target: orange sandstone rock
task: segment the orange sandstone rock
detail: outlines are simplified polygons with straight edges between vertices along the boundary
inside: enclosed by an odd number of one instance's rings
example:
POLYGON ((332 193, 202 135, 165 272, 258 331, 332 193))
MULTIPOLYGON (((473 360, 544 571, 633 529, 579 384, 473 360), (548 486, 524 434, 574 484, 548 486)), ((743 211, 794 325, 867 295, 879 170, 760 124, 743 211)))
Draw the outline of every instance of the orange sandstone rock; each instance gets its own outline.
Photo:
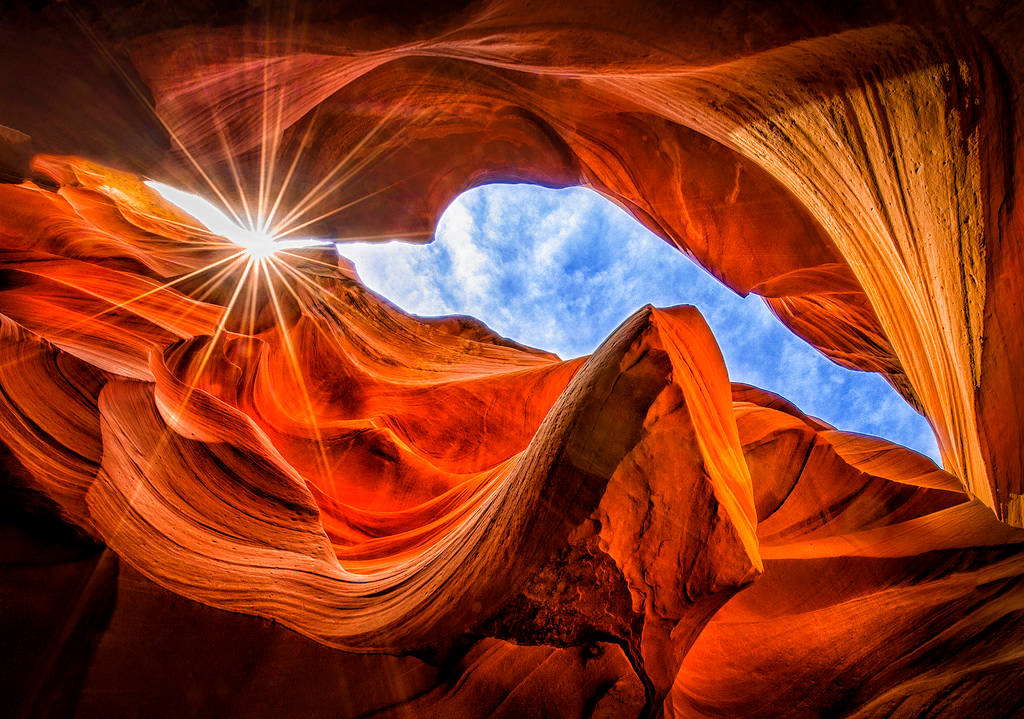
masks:
POLYGON ((0 436, 12 507, 48 502, 60 519, 13 509, 2 536, 6 642, 26 661, 3 674, 12 711, 22 715, 663 716, 1013 716, 1022 701, 1019 588, 1022 565, 1020 361, 1019 137, 1020 12, 928 4, 900 9, 867 3, 842 16, 804 5, 769 8, 594 4, 539 7, 508 0, 392 11, 310 5, 302 17, 221 9, 192 13, 97 2, 81 15, 56 15, 55 9, 6 11, 0 72, 16 81, 3 91, 0 206, 0 436), (210 182, 241 213, 237 184, 291 236, 427 239, 440 212, 460 190, 492 179, 591 185, 738 291, 759 293, 782 321, 841 365, 882 373, 935 427, 946 469, 889 442, 839 432, 774 395, 730 383, 714 340, 694 308, 640 309, 590 357, 569 361, 505 340, 470 318, 421 319, 403 314, 322 249, 297 250, 257 264, 113 165, 200 189, 210 182), (107 54, 78 41, 84 27, 107 54))

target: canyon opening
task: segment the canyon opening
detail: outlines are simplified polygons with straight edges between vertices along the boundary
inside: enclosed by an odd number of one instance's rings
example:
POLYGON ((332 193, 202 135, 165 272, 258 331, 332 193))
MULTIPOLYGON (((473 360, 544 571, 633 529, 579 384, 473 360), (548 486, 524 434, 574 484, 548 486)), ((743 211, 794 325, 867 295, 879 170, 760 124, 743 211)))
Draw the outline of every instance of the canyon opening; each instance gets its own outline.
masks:
POLYGON ((1018 2, 813 4, 588 2, 544 6, 513 0, 363 3, 70 0, 0 8, 0 471, 0 709, 20 717, 1013 717, 1024 707, 1024 504, 1021 328, 1024 212, 1020 208, 1024 8, 1018 2))

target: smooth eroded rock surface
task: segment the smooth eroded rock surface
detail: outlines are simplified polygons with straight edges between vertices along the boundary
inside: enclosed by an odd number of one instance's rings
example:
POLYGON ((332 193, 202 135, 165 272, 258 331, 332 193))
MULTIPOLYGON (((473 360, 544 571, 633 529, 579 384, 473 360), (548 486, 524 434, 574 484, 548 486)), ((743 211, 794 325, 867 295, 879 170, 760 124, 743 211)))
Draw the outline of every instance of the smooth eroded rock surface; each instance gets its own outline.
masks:
POLYGON ((372 9, 314 3, 297 8, 101 1, 0 11, 0 214, 0 459, 5 470, 0 560, 3 710, 14 716, 460 717, 1017 716, 1024 701, 1022 413, 1016 399, 1021 377, 1020 99, 1022 11, 1016 6, 864 3, 845 8, 589 3, 542 6, 509 0, 372 9), (428 240, 439 214, 461 190, 493 179, 588 185, 608 196, 739 293, 757 292, 787 326, 841 365, 880 373, 933 423, 945 467, 884 440, 840 432, 774 395, 730 382, 715 340, 695 307, 640 308, 590 356, 568 361, 500 337, 474 318, 413 318, 367 289, 330 247, 285 248, 264 259, 210 232, 143 184, 145 176, 199 191, 287 237, 428 240))

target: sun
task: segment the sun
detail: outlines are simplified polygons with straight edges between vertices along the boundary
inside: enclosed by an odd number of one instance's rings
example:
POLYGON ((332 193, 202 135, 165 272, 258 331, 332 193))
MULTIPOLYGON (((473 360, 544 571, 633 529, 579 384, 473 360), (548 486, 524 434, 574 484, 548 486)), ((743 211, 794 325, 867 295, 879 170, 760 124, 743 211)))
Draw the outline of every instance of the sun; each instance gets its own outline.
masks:
POLYGON ((249 259, 257 261, 267 260, 280 250, 332 245, 329 241, 310 239, 279 239, 258 224, 253 228, 241 227, 211 202, 197 195, 173 187, 160 182, 150 180, 145 182, 147 186, 159 193, 162 197, 196 219, 208 230, 227 239, 233 244, 241 248, 249 259))

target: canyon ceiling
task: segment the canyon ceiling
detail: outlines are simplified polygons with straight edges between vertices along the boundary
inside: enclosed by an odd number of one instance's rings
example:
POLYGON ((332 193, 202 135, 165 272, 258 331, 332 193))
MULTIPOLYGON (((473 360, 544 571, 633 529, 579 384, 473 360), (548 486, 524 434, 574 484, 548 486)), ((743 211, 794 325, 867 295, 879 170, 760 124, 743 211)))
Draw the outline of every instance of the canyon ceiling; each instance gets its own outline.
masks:
POLYGON ((239 3, 80 0, 0 9, 0 460, 3 466, 0 580, 0 704, 10 716, 455 717, 1024 716, 1024 340, 1024 209, 1014 201, 1024 182, 1024 3, 607 2, 239 3), (788 328, 841 366, 882 374, 934 427, 944 466, 888 441, 839 431, 765 390, 732 382, 699 307, 639 308, 591 356, 567 361, 498 336, 472 317, 411 317, 368 289, 332 247, 252 246, 211 233, 144 183, 152 179, 203 195, 270 238, 429 241, 441 212, 464 189, 499 180, 597 189, 739 294, 757 293, 788 328))

